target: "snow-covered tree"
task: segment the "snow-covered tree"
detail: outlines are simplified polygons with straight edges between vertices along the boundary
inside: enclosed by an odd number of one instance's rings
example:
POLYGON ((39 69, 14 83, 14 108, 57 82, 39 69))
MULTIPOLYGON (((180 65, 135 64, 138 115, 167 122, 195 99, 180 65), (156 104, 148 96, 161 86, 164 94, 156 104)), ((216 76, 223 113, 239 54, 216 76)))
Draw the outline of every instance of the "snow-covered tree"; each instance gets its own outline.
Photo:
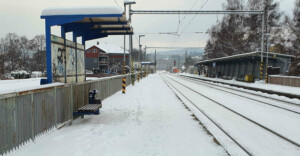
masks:
POLYGON ((294 16, 290 22, 290 29, 292 33, 291 38, 292 38, 291 41, 293 44, 291 50, 292 52, 296 57, 292 63, 291 65, 290 72, 289 74, 291 75, 300 76, 300 0, 296 0, 295 5, 294 11, 293 12, 293 16, 294 16))
MULTIPOLYGON (((261 48, 262 20, 262 15, 254 15, 238 14, 236 15, 225 15, 222 20, 222 21, 215 25, 209 30, 210 38, 207 45, 206 50, 210 51, 209 55, 213 58, 250 52, 261 48)), ((280 25, 280 18, 282 13, 279 10, 279 4, 273 0, 265 0, 265 4, 263 5, 261 0, 249 0, 245 3, 244 1, 238 0, 227 0, 227 3, 222 5, 224 10, 262 10, 264 6, 267 14, 265 16, 266 22, 265 33, 275 33, 278 31, 272 31, 280 25)))

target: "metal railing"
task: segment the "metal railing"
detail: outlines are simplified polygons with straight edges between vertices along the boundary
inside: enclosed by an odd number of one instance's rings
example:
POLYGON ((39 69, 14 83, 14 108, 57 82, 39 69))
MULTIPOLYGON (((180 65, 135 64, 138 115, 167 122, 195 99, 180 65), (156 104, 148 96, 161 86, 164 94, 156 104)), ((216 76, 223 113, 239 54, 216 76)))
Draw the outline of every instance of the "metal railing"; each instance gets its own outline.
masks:
MULTIPOLYGON (((4 97, 0 97, 0 154, 3 154, 30 140, 34 141, 36 136, 44 133, 53 128, 56 128, 69 121, 73 121, 73 112, 78 110, 82 106, 88 104, 88 91, 91 89, 97 89, 101 92, 97 96, 103 100, 108 97, 121 90, 122 86, 121 76, 113 76, 111 77, 106 77, 99 80, 89 81, 82 83, 63 85, 63 86, 48 88, 46 90, 36 91, 28 91, 21 93, 15 93, 4 97)), ((132 79, 129 73, 126 77, 126 85, 130 85, 132 79)), ((137 78, 137 73, 135 73, 135 81, 137 78)))

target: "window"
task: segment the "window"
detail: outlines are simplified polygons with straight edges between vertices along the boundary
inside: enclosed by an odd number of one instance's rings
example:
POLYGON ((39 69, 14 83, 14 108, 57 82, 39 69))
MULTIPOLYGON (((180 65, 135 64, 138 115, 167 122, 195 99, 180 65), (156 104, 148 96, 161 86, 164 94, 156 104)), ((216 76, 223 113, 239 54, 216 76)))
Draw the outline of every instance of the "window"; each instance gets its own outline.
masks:
POLYGON ((92 52, 95 53, 97 52, 97 49, 92 49, 92 52))

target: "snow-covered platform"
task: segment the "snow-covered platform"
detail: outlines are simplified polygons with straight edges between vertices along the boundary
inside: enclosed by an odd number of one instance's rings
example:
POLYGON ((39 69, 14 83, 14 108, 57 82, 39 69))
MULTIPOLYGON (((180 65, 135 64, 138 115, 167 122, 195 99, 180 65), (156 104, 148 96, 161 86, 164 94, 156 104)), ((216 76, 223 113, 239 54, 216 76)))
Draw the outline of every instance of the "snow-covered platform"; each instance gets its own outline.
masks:
POLYGON ((62 83, 55 83, 44 85, 40 85, 41 78, 31 78, 29 79, 25 79, 7 80, 0 80, 0 96, 6 94, 11 94, 13 93, 26 91, 39 89, 43 89, 51 87, 60 86, 65 85, 62 83))
POLYGON ((46 134, 36 138, 35 143, 31 142, 8 155, 53 156, 78 156, 109 155, 173 155, 227 155, 226 151, 219 145, 215 142, 213 136, 209 135, 205 128, 193 117, 191 112, 187 109, 164 82, 158 74, 154 74, 142 80, 134 86, 127 87, 126 95, 119 92, 103 101, 103 106, 101 114, 97 116, 87 116, 83 119, 78 119, 74 121, 72 125, 61 129, 51 131, 46 134))

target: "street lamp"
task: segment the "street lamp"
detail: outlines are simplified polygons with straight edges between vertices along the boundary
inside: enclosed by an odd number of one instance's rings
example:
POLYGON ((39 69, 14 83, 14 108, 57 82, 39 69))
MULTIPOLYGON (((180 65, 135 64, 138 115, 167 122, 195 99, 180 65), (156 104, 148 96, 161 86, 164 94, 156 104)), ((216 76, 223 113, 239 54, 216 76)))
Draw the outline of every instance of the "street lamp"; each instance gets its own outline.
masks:
POLYGON ((136 4, 136 2, 134 1, 125 0, 124 3, 124 5, 129 5, 136 4))
POLYGON ((145 35, 139 35, 139 62, 141 62, 141 49, 142 45, 140 43, 140 39, 141 37, 145 37, 145 35))

